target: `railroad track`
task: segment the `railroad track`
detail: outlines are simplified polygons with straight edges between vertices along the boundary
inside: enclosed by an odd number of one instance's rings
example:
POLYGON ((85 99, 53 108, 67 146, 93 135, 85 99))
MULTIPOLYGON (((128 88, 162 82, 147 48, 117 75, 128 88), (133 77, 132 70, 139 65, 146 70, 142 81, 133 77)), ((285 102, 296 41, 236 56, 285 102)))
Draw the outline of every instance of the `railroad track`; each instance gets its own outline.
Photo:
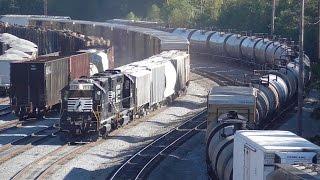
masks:
POLYGON ((53 137, 60 131, 53 126, 51 126, 33 133, 27 136, 17 140, 8 144, 6 144, 0 147, 0 165, 9 160, 17 156, 39 144, 45 140, 49 138, 53 137))
POLYGON ((1 98, 0 100, 0 104, 11 101, 8 99, 10 98, 1 98))
POLYGON ((0 125, 0 132, 7 130, 11 128, 17 127, 23 123, 18 121, 20 120, 11 120, 11 121, 4 123, 0 125))
MULTIPOLYGON (((176 149, 190 138, 199 132, 206 129, 206 109, 178 127, 174 129, 163 135, 145 147, 135 154, 129 159, 122 164, 108 179, 146 179, 147 177, 152 171, 168 154, 176 149)), ((201 71, 193 68, 191 71, 192 72, 205 77, 214 81, 221 86, 236 85, 240 85, 243 84, 239 81, 233 80, 230 78, 222 76, 217 73, 211 72, 201 71)))
MULTIPOLYGON (((7 130, 23 126, 31 124, 37 121, 39 121, 39 119, 35 118, 29 118, 23 121, 17 120, 19 119, 14 119, 4 123, 0 124, 0 133, 7 130)), ((11 110, 9 106, 10 111, 9 109, 10 112, 6 113, 9 114, 11 113, 11 110)), ((1 115, 1 108, 0 110, 0 117, 1 115)))
POLYGON ((37 160, 31 163, 16 174, 11 178, 12 180, 29 179, 47 179, 53 173, 62 166, 84 152, 91 148, 100 144, 106 140, 103 139, 99 139, 98 141, 79 146, 72 146, 68 144, 66 144, 58 148, 37 160))
POLYGON ((7 107, 0 108, 0 116, 3 116, 11 113, 12 111, 11 112, 11 107, 9 106, 5 106, 7 107))
POLYGON ((1 132, 11 129, 16 128, 30 124, 34 122, 38 121, 38 119, 29 119, 25 121, 20 121, 17 119, 13 119, 15 120, 11 120, 7 122, 0 124, 0 132, 1 132))
POLYGON ((178 127, 163 135, 145 147, 135 154, 129 159, 122 164, 109 179, 146 179, 153 169, 164 159, 172 152, 197 133, 201 131, 205 131, 206 127, 206 109, 178 127))
POLYGON ((237 80, 234 80, 228 77, 226 77, 214 72, 201 71, 196 69, 191 69, 191 72, 202 76, 212 80, 221 86, 226 86, 233 85, 237 86, 244 85, 246 84, 237 80))

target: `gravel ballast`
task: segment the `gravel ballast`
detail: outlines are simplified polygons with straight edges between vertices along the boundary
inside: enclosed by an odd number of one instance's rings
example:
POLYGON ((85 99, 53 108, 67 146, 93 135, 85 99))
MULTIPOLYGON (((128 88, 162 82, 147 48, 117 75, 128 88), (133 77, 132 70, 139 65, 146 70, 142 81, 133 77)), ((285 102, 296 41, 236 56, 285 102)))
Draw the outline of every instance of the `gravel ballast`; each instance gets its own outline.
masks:
POLYGON ((208 179, 206 166, 205 161, 205 132, 199 132, 195 136, 185 143, 175 151, 168 155, 166 159, 159 164, 152 172, 149 176, 149 179, 160 180, 164 179, 168 180, 172 179, 173 180, 181 179, 188 180, 188 179, 193 180, 200 179, 198 180, 208 179))
POLYGON ((206 105, 206 96, 209 90, 215 83, 207 79, 195 74, 191 74, 191 82, 186 95, 179 98, 170 105, 150 114, 150 115, 142 119, 140 119, 112 133, 104 143, 89 150, 61 167, 57 168, 55 172, 51 177, 51 179, 65 179, 63 178, 71 179, 104 179, 110 175, 121 163, 121 162, 129 157, 145 145, 153 140, 160 135, 168 131, 179 124, 187 120, 191 114, 195 114, 203 109, 206 105))
POLYGON ((12 178, 12 177, 22 169, 32 162, 35 161, 40 158, 60 147, 64 143, 60 142, 58 137, 54 138, 51 138, 43 144, 35 146, 31 149, 7 161, 0 166, 0 179, 4 180, 12 178))

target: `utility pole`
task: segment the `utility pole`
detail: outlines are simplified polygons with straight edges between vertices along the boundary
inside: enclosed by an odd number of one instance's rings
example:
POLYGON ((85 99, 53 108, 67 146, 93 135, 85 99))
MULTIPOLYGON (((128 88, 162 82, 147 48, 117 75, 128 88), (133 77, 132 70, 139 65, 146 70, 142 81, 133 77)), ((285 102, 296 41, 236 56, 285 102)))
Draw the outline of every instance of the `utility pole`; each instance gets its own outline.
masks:
POLYGON ((200 0, 200 14, 203 14, 204 10, 203 11, 204 7, 204 0, 200 0))
POLYGON ((43 4, 44 11, 44 15, 48 15, 48 1, 46 0, 44 0, 44 6, 43 4))
POLYGON ((17 13, 18 13, 18 6, 17 8, 15 0, 11 0, 10 3, 9 8, 12 14, 17 13))
POLYGON ((275 8, 276 4, 276 0, 272 0, 272 18, 271 33, 272 37, 274 35, 275 27, 275 12, 276 6, 275 8))
POLYGON ((300 0, 301 4, 301 10, 300 25, 299 44, 299 68, 298 87, 298 104, 297 123, 297 134, 300 136, 302 136, 302 116, 303 98, 304 85, 303 72, 304 66, 303 62, 304 54, 304 14, 304 0, 300 0))
POLYGON ((320 19, 320 1, 318 1, 318 20, 317 18, 318 24, 318 62, 316 63, 320 63, 320 21, 319 23, 320 19))

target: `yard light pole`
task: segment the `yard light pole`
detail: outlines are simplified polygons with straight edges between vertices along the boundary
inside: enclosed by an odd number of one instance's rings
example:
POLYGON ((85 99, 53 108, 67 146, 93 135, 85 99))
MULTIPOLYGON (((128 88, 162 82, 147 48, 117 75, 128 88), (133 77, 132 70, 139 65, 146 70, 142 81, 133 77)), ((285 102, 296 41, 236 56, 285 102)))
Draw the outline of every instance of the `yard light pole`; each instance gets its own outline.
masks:
POLYGON ((48 1, 46 0, 44 0, 43 4, 44 3, 43 7, 44 9, 44 15, 48 15, 48 1))
POLYGON ((299 68, 298 87, 298 104, 297 123, 297 134, 300 136, 302 136, 302 113, 303 101, 304 83, 303 74, 304 66, 303 62, 304 54, 303 49, 304 51, 304 4, 305 0, 300 0, 301 2, 301 12, 300 23, 299 46, 299 68))
POLYGON ((320 19, 320 1, 318 1, 318 20, 317 18, 318 22, 317 21, 318 25, 318 62, 316 63, 320 63, 320 21, 319 23, 320 19))
POLYGON ((274 35, 275 27, 275 12, 276 0, 272 0, 272 17, 271 32, 272 37, 274 35))

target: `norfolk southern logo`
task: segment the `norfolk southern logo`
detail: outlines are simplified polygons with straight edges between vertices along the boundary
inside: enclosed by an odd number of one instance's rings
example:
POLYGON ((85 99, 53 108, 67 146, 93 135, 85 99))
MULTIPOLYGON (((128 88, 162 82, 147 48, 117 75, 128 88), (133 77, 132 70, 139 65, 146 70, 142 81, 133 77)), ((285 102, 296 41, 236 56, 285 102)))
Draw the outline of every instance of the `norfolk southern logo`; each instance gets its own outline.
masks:
POLYGON ((81 106, 81 101, 79 101, 77 106, 76 109, 79 109, 81 106))
POLYGON ((76 101, 74 108, 75 106, 75 110, 80 111, 84 110, 83 109, 83 105, 84 105, 82 101, 81 100, 77 100, 79 101, 76 101))

